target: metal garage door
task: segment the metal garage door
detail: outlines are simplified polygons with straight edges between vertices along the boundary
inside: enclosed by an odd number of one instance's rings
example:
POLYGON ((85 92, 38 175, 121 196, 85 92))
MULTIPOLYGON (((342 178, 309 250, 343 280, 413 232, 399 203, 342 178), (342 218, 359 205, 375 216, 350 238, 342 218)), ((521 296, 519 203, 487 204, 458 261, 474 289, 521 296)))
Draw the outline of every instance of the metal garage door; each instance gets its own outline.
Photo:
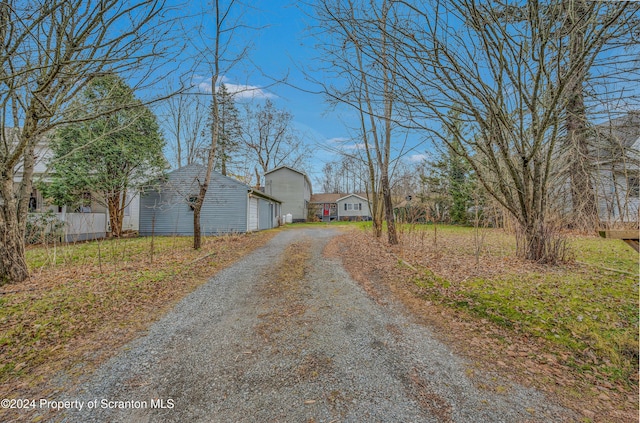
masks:
POLYGON ((249 198, 249 226, 248 231, 258 231, 258 200, 255 198, 249 198))

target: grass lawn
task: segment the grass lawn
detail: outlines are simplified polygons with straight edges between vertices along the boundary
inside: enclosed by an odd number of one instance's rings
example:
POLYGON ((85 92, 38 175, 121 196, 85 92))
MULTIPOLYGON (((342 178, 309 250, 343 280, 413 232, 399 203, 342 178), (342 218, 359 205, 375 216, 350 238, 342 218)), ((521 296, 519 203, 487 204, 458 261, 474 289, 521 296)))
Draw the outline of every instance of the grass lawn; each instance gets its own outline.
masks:
POLYGON ((637 385, 638 381, 639 261, 637 253, 622 241, 583 236, 571 236, 567 238, 571 258, 567 263, 557 266, 537 265, 513 258, 515 238, 499 230, 484 229, 481 235, 472 228, 426 225, 421 227, 403 228, 403 246, 400 253, 411 263, 417 264, 422 273, 413 281, 429 300, 467 311, 505 327, 542 338, 570 353, 565 357, 568 364, 595 377, 618 383, 637 385))
POLYGON ((515 237, 501 230, 438 225, 398 225, 400 245, 389 246, 385 234, 377 240, 368 224, 360 224, 335 241, 333 254, 341 258, 348 271, 375 300, 384 302, 386 296, 392 295, 454 350, 470 359, 468 373, 471 377, 478 370, 503 373, 508 378, 543 390, 564 405, 576 411, 579 422, 637 422, 638 410, 639 255, 622 241, 595 237, 566 235, 570 249, 567 261, 555 266, 538 264, 515 258, 515 237))

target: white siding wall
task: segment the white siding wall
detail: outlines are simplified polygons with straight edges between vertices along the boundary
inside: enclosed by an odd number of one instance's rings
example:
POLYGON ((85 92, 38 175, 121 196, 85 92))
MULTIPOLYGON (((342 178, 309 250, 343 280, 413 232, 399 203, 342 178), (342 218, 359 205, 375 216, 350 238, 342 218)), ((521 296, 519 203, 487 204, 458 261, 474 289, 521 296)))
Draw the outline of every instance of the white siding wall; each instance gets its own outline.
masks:
POLYGON ((139 228, 140 199, 139 192, 134 194, 127 194, 127 206, 125 207, 125 211, 123 219, 123 230, 130 230, 137 231, 139 228))
POLYGON ((307 181, 307 178, 302 174, 289 168, 283 167, 265 175, 265 193, 276 198, 282 202, 281 214, 285 214, 291 213, 294 221, 305 221, 307 218, 307 209, 311 194, 311 187, 307 181))
POLYGON ((338 219, 345 217, 354 218, 358 217, 363 218, 370 217, 370 213, 368 201, 357 196, 351 195, 338 200, 337 203, 337 207, 338 219), (345 210, 345 205, 347 205, 347 210, 345 210), (349 209, 348 205, 351 205, 351 209, 349 209))

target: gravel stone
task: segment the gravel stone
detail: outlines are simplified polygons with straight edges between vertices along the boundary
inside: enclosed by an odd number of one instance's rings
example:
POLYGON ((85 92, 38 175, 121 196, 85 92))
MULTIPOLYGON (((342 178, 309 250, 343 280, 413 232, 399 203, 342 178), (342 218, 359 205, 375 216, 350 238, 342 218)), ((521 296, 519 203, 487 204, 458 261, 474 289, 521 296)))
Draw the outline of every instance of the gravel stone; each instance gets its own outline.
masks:
POLYGON ((488 369, 479 370, 436 340, 427 328, 414 322, 399 304, 390 299, 383 305, 376 303, 349 275, 338 260, 324 257, 322 251, 327 242, 340 232, 333 229, 295 228, 279 232, 269 243, 218 274, 187 297, 151 327, 146 335, 126 345, 85 383, 66 394, 64 399, 84 401, 85 406, 56 416, 56 421, 73 422, 419 422, 541 422, 578 420, 572 412, 555 404, 542 393, 499 378, 488 369), (266 295, 264 289, 289 244, 306 240, 312 249, 305 277, 285 299, 266 295), (103 401, 139 401, 140 408, 102 408, 103 401), (90 410, 86 404, 96 399, 99 407, 90 410))

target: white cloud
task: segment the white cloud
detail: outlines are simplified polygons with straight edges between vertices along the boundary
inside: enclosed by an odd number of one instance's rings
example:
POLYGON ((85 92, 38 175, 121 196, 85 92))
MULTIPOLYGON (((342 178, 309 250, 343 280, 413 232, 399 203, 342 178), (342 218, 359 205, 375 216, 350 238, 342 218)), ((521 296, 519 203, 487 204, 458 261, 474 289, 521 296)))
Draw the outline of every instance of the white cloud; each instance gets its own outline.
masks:
POLYGON ((424 161, 428 159, 430 157, 426 154, 414 154, 408 157, 408 161, 411 163, 419 163, 424 161))
POLYGON ((266 91, 259 87, 251 85, 241 85, 225 83, 225 85, 228 91, 233 94, 236 99, 245 99, 268 98, 275 98, 275 95, 266 91))
POLYGON ((366 145, 363 143, 355 143, 355 144, 344 146, 345 149, 352 150, 364 150, 366 149, 366 145))
MULTIPOLYGON (((275 98, 275 95, 266 91, 258 86, 237 84, 230 83, 228 77, 220 77, 217 86, 224 82, 228 92, 232 94, 237 100, 250 99, 258 99, 275 98)), ((193 79, 196 85, 201 92, 212 93, 212 88, 211 81, 201 76, 198 76, 193 79)))
POLYGON ((327 140, 326 141, 327 144, 342 144, 350 140, 349 138, 339 137, 334 137, 336 138, 331 138, 327 140))
POLYGON ((197 86, 199 90, 203 92, 210 93, 212 92, 211 88, 211 84, 207 82, 202 82, 197 85, 197 86))

